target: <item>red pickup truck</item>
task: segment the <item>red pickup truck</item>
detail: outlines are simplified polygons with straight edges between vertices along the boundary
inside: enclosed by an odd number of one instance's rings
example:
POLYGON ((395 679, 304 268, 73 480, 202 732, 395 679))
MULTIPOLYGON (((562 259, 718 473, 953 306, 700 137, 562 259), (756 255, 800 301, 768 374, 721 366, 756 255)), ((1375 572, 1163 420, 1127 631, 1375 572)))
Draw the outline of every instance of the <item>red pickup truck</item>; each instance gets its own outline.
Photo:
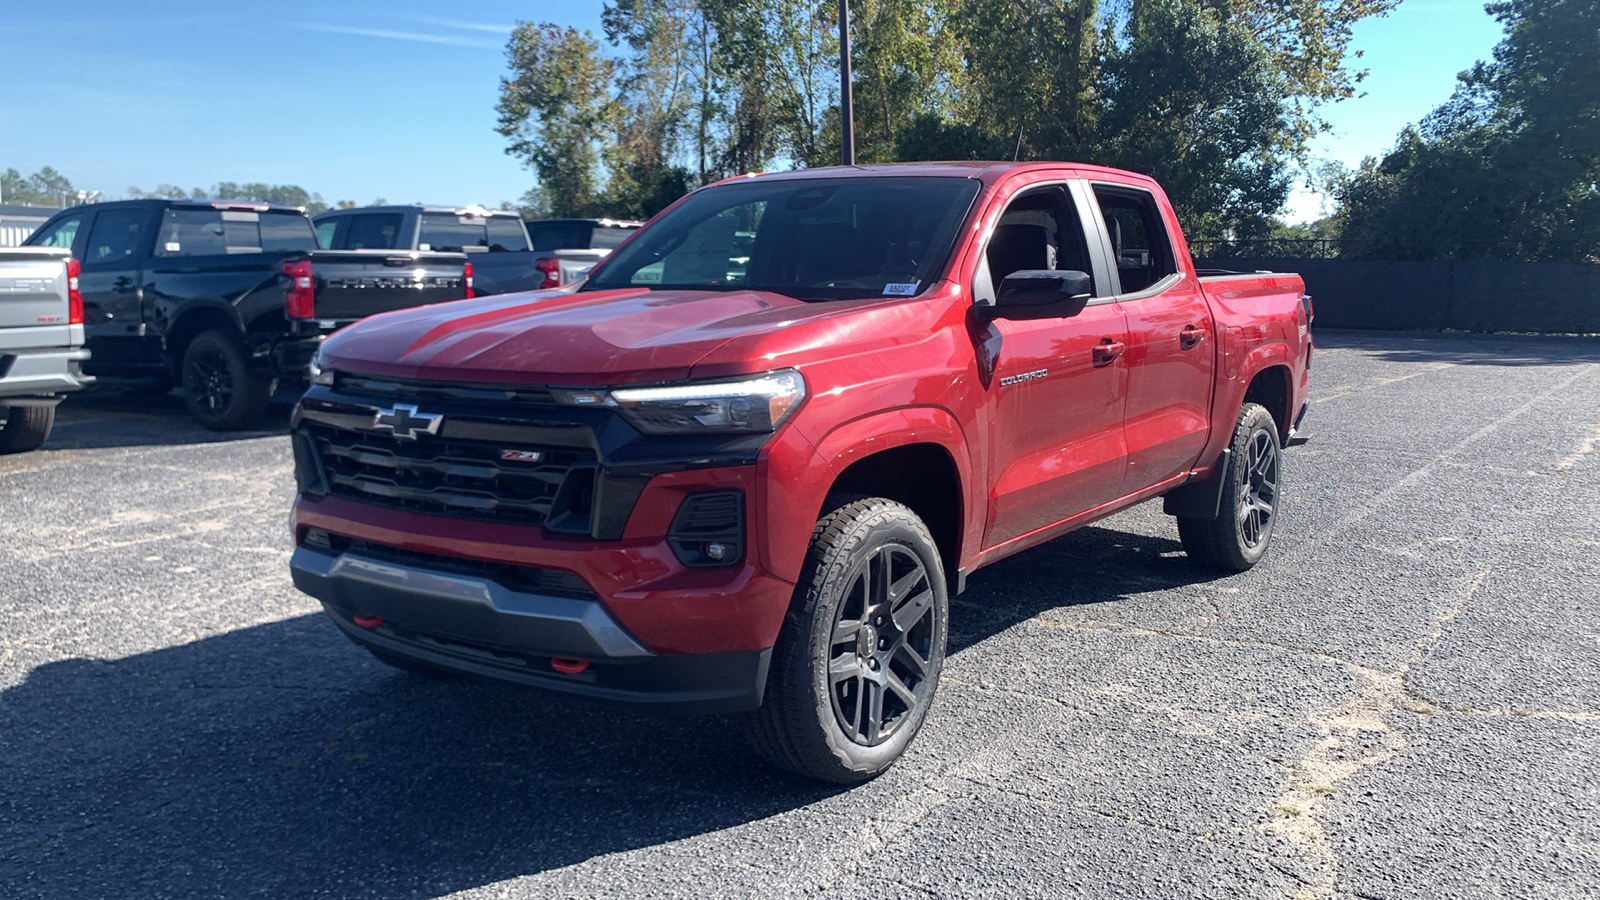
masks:
POLYGON ((374 316, 325 341, 292 425, 298 484, 292 576, 355 642, 400 668, 459 672, 686 712, 742 712, 753 747, 774 764, 820 779, 847 783, 878 775, 903 753, 929 712, 946 650, 948 599, 981 566, 1126 508, 1162 496, 1188 554, 1203 565, 1242 571, 1262 558, 1277 520, 1281 451, 1306 411, 1312 309, 1297 275, 1197 273, 1164 193, 1148 177, 1086 165, 966 163, 824 169, 735 178, 689 194, 636 234, 575 287, 444 304, 374 316))

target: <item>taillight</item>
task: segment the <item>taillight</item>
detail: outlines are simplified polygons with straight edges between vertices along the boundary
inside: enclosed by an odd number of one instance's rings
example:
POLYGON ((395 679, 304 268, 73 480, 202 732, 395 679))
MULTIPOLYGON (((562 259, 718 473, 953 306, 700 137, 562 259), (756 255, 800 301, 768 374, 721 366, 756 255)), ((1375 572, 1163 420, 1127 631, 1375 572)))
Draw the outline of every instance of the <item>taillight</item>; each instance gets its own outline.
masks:
POLYGON ((69 257, 66 261, 68 288, 69 311, 68 324, 73 325, 79 325, 84 324, 84 304, 82 295, 80 291, 80 264, 77 259, 69 257))
POLYGON ((314 293, 311 260, 289 260, 282 263, 281 272, 290 279, 290 285, 286 297, 286 313, 290 318, 307 319, 314 317, 314 293))
POLYGON ((544 258, 536 261, 535 268, 544 274, 544 281, 535 288, 537 289, 553 288, 560 286, 560 267, 559 260, 552 258, 544 258))
POLYGON ((473 267, 470 261, 464 263, 463 275, 465 287, 465 298, 470 299, 474 298, 473 275, 473 267))

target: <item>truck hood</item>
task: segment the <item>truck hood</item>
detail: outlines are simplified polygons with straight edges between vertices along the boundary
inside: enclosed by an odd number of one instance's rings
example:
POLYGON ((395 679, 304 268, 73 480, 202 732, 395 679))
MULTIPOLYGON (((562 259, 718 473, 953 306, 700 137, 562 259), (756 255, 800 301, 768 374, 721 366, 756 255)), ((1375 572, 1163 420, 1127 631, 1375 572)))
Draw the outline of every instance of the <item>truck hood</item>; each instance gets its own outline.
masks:
POLYGON ((585 386, 685 379, 698 361, 726 342, 837 312, 851 301, 807 303, 769 292, 687 291, 651 291, 640 289, 571 294, 542 292, 503 295, 416 308, 369 318, 332 335, 322 346, 323 366, 372 374, 428 380, 585 386))

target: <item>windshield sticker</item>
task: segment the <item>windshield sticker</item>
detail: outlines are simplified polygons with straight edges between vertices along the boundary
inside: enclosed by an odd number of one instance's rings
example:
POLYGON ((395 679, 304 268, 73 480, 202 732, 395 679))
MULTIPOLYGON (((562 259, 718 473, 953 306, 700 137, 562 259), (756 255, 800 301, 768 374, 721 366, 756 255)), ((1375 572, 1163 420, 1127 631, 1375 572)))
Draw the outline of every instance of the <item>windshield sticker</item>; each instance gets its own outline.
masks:
POLYGON ((166 242, 164 245, 165 252, 170 253, 176 253, 181 251, 181 242, 166 242))
POLYGON ((918 286, 917 283, 891 283, 885 285, 882 292, 884 296, 910 296, 915 294, 918 286))

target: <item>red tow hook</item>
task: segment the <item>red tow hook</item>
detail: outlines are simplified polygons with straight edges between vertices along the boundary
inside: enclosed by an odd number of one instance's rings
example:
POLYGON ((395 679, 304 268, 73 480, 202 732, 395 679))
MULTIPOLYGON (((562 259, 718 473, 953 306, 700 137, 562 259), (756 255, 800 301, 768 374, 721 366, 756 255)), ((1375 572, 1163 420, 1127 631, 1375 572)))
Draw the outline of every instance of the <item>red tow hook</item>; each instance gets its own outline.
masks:
POLYGON ((591 665, 588 661, 570 658, 558 658, 550 659, 551 669, 563 674, 577 674, 586 670, 591 665))
POLYGON ((353 617, 353 621, 357 626, 370 629, 375 628, 383 624, 384 619, 377 616, 368 616, 358 615, 353 617))

